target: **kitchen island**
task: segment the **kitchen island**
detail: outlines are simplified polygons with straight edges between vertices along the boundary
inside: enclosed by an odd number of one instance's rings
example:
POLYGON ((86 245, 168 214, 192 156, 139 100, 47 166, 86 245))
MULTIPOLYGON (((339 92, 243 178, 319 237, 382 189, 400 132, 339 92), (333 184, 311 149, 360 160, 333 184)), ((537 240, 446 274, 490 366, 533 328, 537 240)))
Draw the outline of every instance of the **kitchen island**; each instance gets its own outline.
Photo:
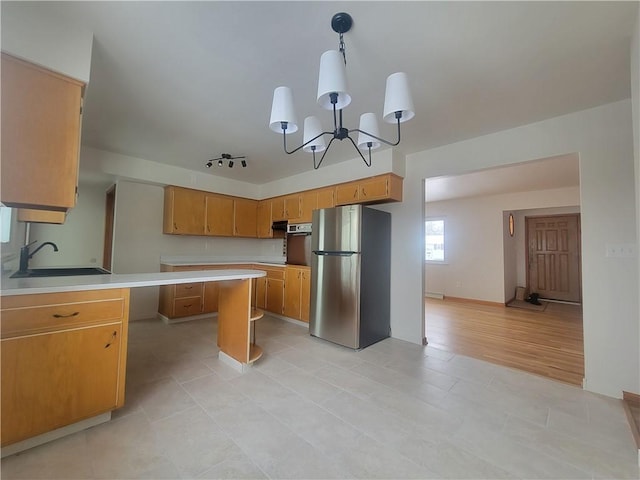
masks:
POLYGON ((240 370, 259 358, 261 350, 250 342, 250 323, 262 314, 251 307, 251 279, 265 276, 265 272, 258 270, 230 269, 225 270, 102 275, 35 278, 2 278, 0 293, 2 302, 0 319, 2 386, 2 455, 6 456, 59 437, 110 420, 111 411, 124 406, 129 312, 129 293, 131 288, 199 282, 218 282, 220 287, 217 341, 221 360, 240 370))

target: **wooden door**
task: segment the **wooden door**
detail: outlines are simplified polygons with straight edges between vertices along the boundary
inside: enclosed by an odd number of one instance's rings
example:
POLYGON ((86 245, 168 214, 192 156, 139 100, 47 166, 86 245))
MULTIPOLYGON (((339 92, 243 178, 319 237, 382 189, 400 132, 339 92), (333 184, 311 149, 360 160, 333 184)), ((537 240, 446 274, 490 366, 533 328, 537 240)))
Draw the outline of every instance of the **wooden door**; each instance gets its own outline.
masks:
POLYGON ((257 229, 256 225, 257 221, 257 208, 258 202, 254 200, 238 198, 234 200, 234 235, 237 236, 255 238, 257 237, 257 229))
POLYGON ((271 199, 272 209, 272 221, 281 221, 286 220, 285 207, 285 197, 276 197, 271 199))
POLYGON ((103 254, 103 268, 112 271, 112 255, 114 230, 116 185, 114 183, 108 190, 106 194, 105 211, 105 228, 103 254))
POLYGON ((168 233, 188 235, 203 235, 205 228, 205 205, 204 192, 200 191, 170 186, 165 189, 164 221, 163 232, 168 233))
POLYGON ((122 345, 122 324, 116 323, 111 325, 97 326, 44 334, 24 336, 2 340, 1 356, 2 378, 2 446, 6 445, 115 409, 118 404, 120 371, 118 367, 122 345))
POLYGON ((276 313, 281 314, 283 313, 284 289, 284 280, 271 278, 267 278, 266 287, 266 310, 276 313))
POLYGON ((580 244, 580 214, 542 217, 527 217, 526 221, 527 239, 527 261, 528 277, 527 284, 530 293, 537 293, 543 298, 575 302, 581 302, 581 267, 580 244))
POLYGON ((357 182, 351 182, 351 183, 339 185, 336 186, 335 195, 336 193, 335 200, 336 206, 354 204, 358 202, 359 186, 357 182))
POLYGON ((271 200, 263 200, 258 202, 257 211, 256 227, 257 233, 258 238, 273 238, 272 221, 272 204, 271 200))
POLYGON ((267 277, 260 277, 256 279, 255 292, 255 304, 256 308, 262 309, 266 309, 266 289, 267 277))
POLYGON ((218 311, 218 307, 219 287, 218 282, 205 282, 204 284, 203 313, 212 313, 218 311))
POLYGON ((234 218, 234 202, 233 198, 220 195, 206 195, 206 234, 214 236, 233 236, 234 218))
POLYGON ((329 208, 333 208, 335 205, 335 194, 334 196, 335 189, 331 187, 327 188, 321 189, 317 191, 317 209, 329 208))
POLYGON ((298 319, 300 318, 301 304, 301 269, 293 267, 286 267, 285 272, 284 295, 284 315, 288 317, 298 319))
POLYGON ((388 197, 389 191, 388 185, 389 181, 388 176, 374 178, 360 183, 360 187, 359 197, 360 201, 365 202, 378 199, 383 199, 388 197))
POLYGON ((1 112, 1 174, 0 200, 7 206, 65 211, 76 206, 82 101, 84 87, 83 83, 2 53, 0 82, 2 99, 1 112))
POLYGON ((298 193, 293 195, 290 195, 284 198, 285 212, 285 216, 287 220, 299 220, 301 216, 301 197, 298 193))
POLYGON ((311 288, 310 283, 311 272, 309 267, 301 269, 301 283, 300 287, 301 291, 301 300, 300 311, 301 309, 300 320, 305 322, 309 322, 310 312, 310 292, 311 288))
POLYGON ((316 190, 312 191, 307 191, 300 194, 301 204, 301 209, 300 222, 304 222, 307 223, 312 221, 312 214, 313 210, 317 209, 318 201, 318 194, 316 190))

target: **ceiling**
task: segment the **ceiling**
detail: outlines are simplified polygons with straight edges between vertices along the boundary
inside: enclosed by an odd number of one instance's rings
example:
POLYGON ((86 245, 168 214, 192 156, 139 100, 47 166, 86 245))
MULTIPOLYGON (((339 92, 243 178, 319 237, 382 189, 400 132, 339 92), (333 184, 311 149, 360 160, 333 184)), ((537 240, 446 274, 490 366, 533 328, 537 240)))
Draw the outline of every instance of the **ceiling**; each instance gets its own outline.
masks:
POLYGON ((578 187, 580 183, 579 176, 579 159, 577 154, 569 154, 519 164, 512 166, 487 169, 460 175, 436 177, 426 179, 425 194, 425 202, 433 202, 468 197, 472 197, 563 188, 568 187, 578 187))
MULTIPOLYGON (((38 4, 43 16, 81 25, 94 33, 91 80, 86 93, 82 138, 83 145, 257 184, 312 170, 311 156, 301 151, 290 156, 283 153, 281 136, 268 129, 273 88, 285 84, 293 89, 299 123, 308 115, 318 115, 325 130, 331 129, 331 114, 315 104, 319 58, 323 51, 338 48, 338 35, 329 27, 332 15, 342 10, 352 14, 354 26, 345 36, 348 81, 353 102, 344 111, 345 126, 355 129, 360 114, 371 110, 381 117, 386 76, 404 70, 409 76, 417 116, 403 125, 400 150, 404 155, 630 97, 629 45, 638 2, 268 2, 49 2, 38 4), (248 168, 205 168, 206 161, 225 153, 247 156, 248 168)), ((322 165, 330 165, 358 157, 349 142, 335 142, 322 165)), ((379 123, 382 137, 395 138, 394 126, 379 123)), ((289 135, 289 147, 301 144, 302 133, 289 135)))

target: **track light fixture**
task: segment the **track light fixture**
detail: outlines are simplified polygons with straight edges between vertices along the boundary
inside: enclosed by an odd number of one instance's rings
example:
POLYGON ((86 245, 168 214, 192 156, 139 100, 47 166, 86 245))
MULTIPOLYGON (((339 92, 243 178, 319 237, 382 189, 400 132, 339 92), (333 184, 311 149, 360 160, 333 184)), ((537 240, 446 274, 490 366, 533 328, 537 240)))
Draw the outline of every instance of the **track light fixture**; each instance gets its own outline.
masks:
POLYGON ((228 160, 228 167, 233 169, 234 164, 234 160, 241 159, 242 167, 247 167, 247 163, 244 156, 233 156, 227 153, 223 153, 220 157, 209 160, 205 163, 205 166, 210 169, 214 162, 217 162, 218 167, 224 166, 224 162, 228 160))
POLYGON ((346 55, 343 34, 349 31, 353 23, 352 17, 346 13, 342 12, 334 15, 331 22, 332 29, 339 34, 339 50, 330 50, 321 55, 317 95, 317 102, 321 107, 333 111, 333 131, 323 131, 319 119, 314 116, 305 117, 304 123, 303 144, 291 151, 287 150, 287 135, 296 132, 298 128, 293 105, 293 96, 290 88, 283 86, 277 87, 274 92, 269 128, 277 133, 282 132, 284 152, 291 155, 301 149, 313 154, 314 170, 319 168, 333 141, 348 139, 352 144, 366 165, 371 167, 371 150, 378 148, 383 143, 394 147, 400 143, 400 123, 410 120, 415 114, 406 74, 402 72, 394 73, 387 78, 383 115, 384 122, 397 124, 397 140, 392 142, 379 138, 376 116, 372 113, 365 113, 360 116, 359 128, 350 130, 344 127, 342 110, 351 103, 351 97, 347 90, 346 71, 346 55), (350 132, 359 132, 357 144, 350 135, 350 132), (316 152, 324 151, 320 161, 316 164, 316 152), (324 135, 332 135, 329 144, 325 146, 324 135), (368 148, 368 159, 361 153, 360 148, 368 148))

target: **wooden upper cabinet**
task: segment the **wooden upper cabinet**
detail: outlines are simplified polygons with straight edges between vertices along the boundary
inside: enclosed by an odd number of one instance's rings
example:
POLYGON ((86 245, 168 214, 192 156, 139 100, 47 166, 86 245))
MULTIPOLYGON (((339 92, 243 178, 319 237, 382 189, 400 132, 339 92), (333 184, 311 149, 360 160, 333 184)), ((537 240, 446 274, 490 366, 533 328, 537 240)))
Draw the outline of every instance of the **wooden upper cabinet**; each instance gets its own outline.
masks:
POLYGON ((67 212, 76 205, 81 122, 81 112, 84 83, 2 53, 1 60, 1 172, 1 186, 0 201, 8 206, 67 212))
POLYGON ((204 235, 205 201, 205 193, 200 191, 171 186, 165 187, 164 205, 163 233, 190 235, 204 235))
POLYGON ((257 209, 257 218, 256 222, 257 238, 273 238, 272 222, 272 200, 263 200, 258 202, 257 209))
POLYGON ((336 186, 336 205, 343 205, 363 203, 382 203, 396 201, 402 201, 402 178, 390 173, 339 185, 336 186))
POLYGON ((258 201, 249 199, 237 198, 234 201, 234 236, 257 238, 257 211, 258 201))
POLYGON ((285 197, 276 197, 271 199, 272 209, 272 221, 280 221, 287 220, 285 209, 285 197))
POLYGON ((212 194, 205 194, 206 214, 205 219, 205 234, 215 236, 234 236, 234 198, 225 196, 212 194))
POLYGON ((335 187, 330 187, 317 190, 317 209, 329 208, 333 208, 336 204, 335 199, 335 187))
POLYGON ((336 185, 336 205, 345 205, 359 203, 359 185, 355 182, 351 183, 336 185))
POLYGON ((285 213, 285 219, 290 220, 299 219, 301 216, 301 195, 299 194, 287 195, 289 196, 284 197, 285 213))

